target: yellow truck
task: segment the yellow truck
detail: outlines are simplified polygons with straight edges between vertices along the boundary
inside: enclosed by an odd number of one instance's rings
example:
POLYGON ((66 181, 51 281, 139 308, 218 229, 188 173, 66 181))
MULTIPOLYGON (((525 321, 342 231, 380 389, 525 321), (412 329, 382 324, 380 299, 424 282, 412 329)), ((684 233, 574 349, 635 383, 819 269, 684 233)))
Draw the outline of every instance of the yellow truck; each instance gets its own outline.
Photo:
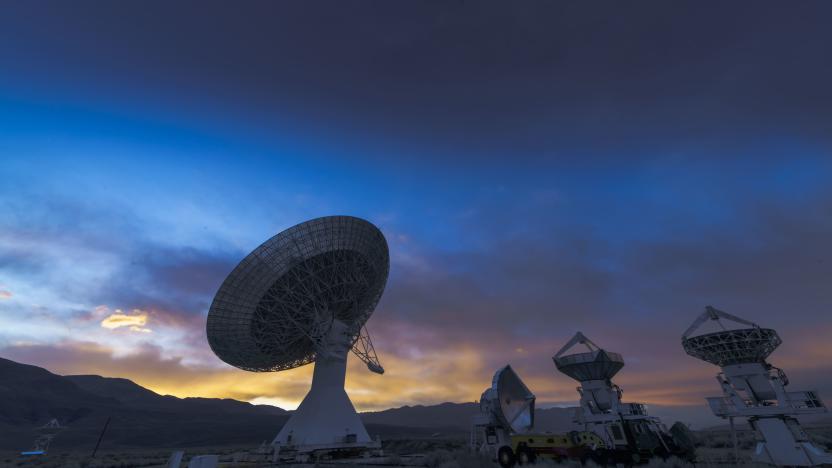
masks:
POLYGON ((534 433, 530 434, 515 434, 510 437, 510 445, 504 445, 497 450, 497 460, 501 466, 507 468, 518 464, 522 465, 535 463, 538 459, 546 459, 558 462, 566 460, 594 461, 603 463, 607 461, 604 456, 603 440, 594 433, 586 431, 573 431, 565 434, 534 433))

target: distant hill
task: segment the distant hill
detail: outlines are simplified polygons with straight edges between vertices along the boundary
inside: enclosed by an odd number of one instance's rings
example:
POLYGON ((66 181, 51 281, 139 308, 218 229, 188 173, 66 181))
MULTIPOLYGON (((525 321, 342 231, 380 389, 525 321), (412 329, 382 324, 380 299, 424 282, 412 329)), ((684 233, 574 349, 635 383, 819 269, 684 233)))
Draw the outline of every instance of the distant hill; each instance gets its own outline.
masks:
POLYGON ((414 406, 407 406, 375 412, 365 412, 361 414, 362 420, 367 424, 402 425, 417 428, 453 428, 457 430, 470 430, 470 423, 472 418, 479 410, 478 404, 472 403, 446 403, 429 406, 418 405, 414 406))
MULTIPOLYGON (((368 424, 404 425, 416 428, 443 428, 466 432, 470 431, 472 417, 479 412, 479 403, 450 403, 446 402, 441 404, 429 406, 407 406, 376 412, 366 412, 361 414, 362 419, 368 424)), ((540 431, 560 432, 573 429, 571 420, 574 413, 574 408, 556 408, 539 409, 535 410, 535 428, 540 431)))
POLYGON ((257 406, 233 400, 196 398, 180 398, 159 395, 128 380, 95 376, 59 376, 39 367, 22 364, 0 358, 0 449, 13 450, 28 448, 36 436, 34 429, 55 417, 68 428, 57 436, 54 443, 56 449, 74 448, 81 450, 91 450, 107 418, 112 417, 102 447, 112 448, 131 447, 182 447, 221 444, 258 444, 262 441, 270 439, 288 418, 288 413, 280 408, 268 406, 257 406))
POLYGON ((287 415, 287 411, 277 407, 268 405, 256 405, 231 399, 189 398, 181 399, 170 395, 162 396, 127 379, 117 378, 107 378, 95 375, 72 375, 64 377, 82 389, 98 396, 113 398, 124 404, 136 409, 149 408, 158 410, 165 409, 172 411, 187 411, 192 412, 211 411, 218 415, 223 414, 264 414, 287 415))
MULTIPOLYGON (((255 405, 230 399, 182 398, 160 395, 127 379, 85 375, 60 376, 38 367, 0 358, 0 450, 18 450, 29 448, 36 436, 35 428, 56 417, 67 428, 57 436, 53 446, 55 450, 91 450, 107 418, 111 418, 101 449, 153 447, 158 448, 190 447, 220 445, 259 445, 262 441, 271 440, 291 413, 270 405, 255 405)), ((470 420, 479 409, 476 403, 445 403, 432 406, 407 406, 383 411, 361 413, 370 435, 386 437, 430 437, 434 435, 466 437, 470 430, 470 420)), ((571 414, 569 409, 554 408, 537 411, 538 427, 542 430, 566 430, 571 414)))
POLYGON ((56 375, 38 367, 20 364, 6 359, 0 359, 0 423, 12 426, 21 426, 54 418, 64 421, 74 421, 89 416, 96 408, 117 405, 117 401, 111 398, 84 391, 67 378, 56 375))

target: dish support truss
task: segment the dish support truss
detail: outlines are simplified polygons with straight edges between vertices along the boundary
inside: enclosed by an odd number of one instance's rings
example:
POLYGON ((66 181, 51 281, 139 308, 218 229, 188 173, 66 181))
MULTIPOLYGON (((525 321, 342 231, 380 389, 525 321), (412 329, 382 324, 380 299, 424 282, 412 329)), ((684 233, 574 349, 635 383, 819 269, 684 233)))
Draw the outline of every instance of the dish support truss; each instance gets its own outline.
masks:
POLYGON ((370 371, 379 374, 384 374, 384 369, 380 363, 369 334, 365 326, 361 328, 359 335, 352 347, 352 351, 361 361, 365 363, 370 371))
POLYGON ((722 362, 721 371, 716 377, 724 396, 705 398, 715 416, 729 419, 736 449, 736 435, 733 430, 735 418, 746 418, 757 434, 758 442, 752 457, 755 462, 784 466, 814 466, 832 463, 832 456, 813 445, 797 419, 797 415, 814 414, 828 412, 825 406, 815 391, 787 391, 788 380, 784 372, 768 363, 761 356, 753 362, 749 349, 757 346, 761 349, 757 356, 769 354, 780 342, 775 332, 769 343, 760 342, 760 326, 708 306, 706 310, 683 335, 683 345, 688 354, 711 363, 722 362), (709 320, 719 321, 724 331, 694 337, 690 336, 696 329, 709 320), (752 327, 744 330, 726 330, 722 324, 721 318, 752 327), (729 355, 732 349, 736 350, 736 359, 731 359, 729 355))
MULTIPOLYGON (((350 336, 349 340, 352 344, 351 351, 355 355, 367 366, 370 371, 381 375, 384 374, 384 369, 380 362, 366 326, 362 326, 356 334, 347 330, 347 334, 350 336)), ((307 336, 317 349, 324 345, 333 324, 336 319, 330 314, 325 312, 316 314, 317 319, 308 332, 301 328, 298 329, 307 336)))

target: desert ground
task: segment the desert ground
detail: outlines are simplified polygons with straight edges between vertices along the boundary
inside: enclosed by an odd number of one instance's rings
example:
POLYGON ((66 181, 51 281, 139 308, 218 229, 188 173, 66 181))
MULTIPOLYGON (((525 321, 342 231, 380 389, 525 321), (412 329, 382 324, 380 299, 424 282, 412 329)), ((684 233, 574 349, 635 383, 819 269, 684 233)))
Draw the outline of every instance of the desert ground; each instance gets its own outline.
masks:
MULTIPOLYGON (((296 465, 302 467, 335 465, 353 467, 386 466, 390 467, 419 466, 429 468, 466 468, 499 466, 485 457, 467 451, 467 439, 460 437, 434 437, 430 438, 392 438, 383 442, 386 458, 372 463, 324 462, 314 465, 296 465)), ((169 449, 151 450, 124 450, 100 451, 94 459, 87 453, 67 451, 58 451, 41 458, 24 458, 15 453, 7 452, 0 453, 0 465, 12 467, 95 468, 163 467, 173 451, 169 449)), ((693 464, 675 459, 663 461, 655 460, 643 466, 652 468, 667 467, 711 467, 740 466, 749 467, 762 466, 750 462, 750 456, 754 443, 753 432, 746 430, 738 431, 739 459, 734 458, 730 434, 726 429, 696 431, 697 441, 697 462, 693 464)), ((251 446, 229 446, 225 447, 197 447, 185 449, 182 466, 186 467, 191 456, 202 454, 218 454, 222 467, 252 467, 269 465, 240 461, 242 454, 252 450, 251 446)), ((815 443, 827 449, 832 449, 832 426, 807 428, 809 433, 815 443)), ((541 461, 532 466, 538 467, 557 466, 580 466, 579 462, 557 464, 545 461, 541 461)))

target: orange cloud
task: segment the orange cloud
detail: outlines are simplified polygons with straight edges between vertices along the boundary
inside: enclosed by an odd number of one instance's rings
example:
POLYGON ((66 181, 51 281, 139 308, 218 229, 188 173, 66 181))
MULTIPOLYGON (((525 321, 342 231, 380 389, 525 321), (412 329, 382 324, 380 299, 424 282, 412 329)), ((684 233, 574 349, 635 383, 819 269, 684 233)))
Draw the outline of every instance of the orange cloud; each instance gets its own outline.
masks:
POLYGON ((12 297, 13 295, 10 291, 6 290, 0 290, 0 299, 8 299, 12 297))
POLYGON ((138 309, 134 309, 130 314, 123 313, 120 309, 116 309, 113 313, 103 319, 100 323, 101 327, 109 329, 117 329, 125 327, 132 331, 139 332, 151 332, 151 330, 145 327, 148 321, 148 313, 138 309))

